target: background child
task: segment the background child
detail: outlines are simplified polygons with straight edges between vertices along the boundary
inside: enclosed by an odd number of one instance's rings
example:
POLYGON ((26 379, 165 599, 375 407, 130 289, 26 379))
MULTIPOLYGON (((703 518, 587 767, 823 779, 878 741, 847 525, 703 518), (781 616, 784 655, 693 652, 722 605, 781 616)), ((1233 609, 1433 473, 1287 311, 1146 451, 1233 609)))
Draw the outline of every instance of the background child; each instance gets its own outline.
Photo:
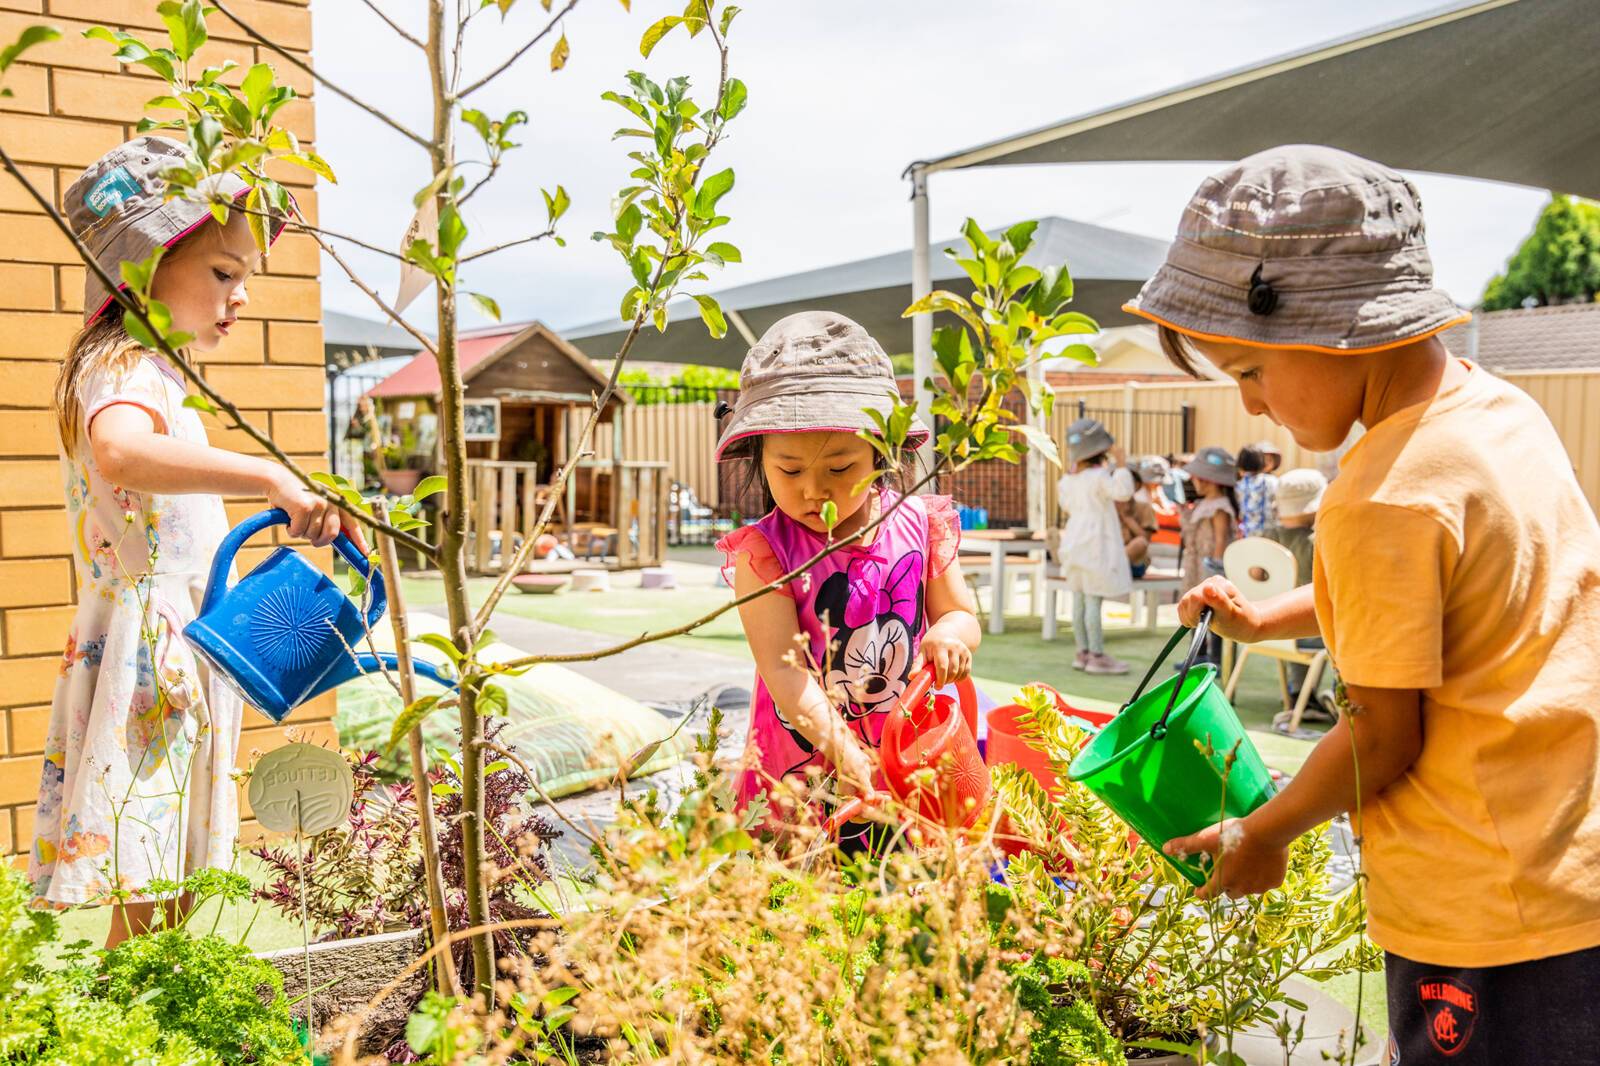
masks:
MULTIPOLYGON (((1201 448, 1183 468, 1196 499, 1186 510, 1183 517, 1183 544, 1180 557, 1180 573, 1185 593, 1209 577, 1223 573, 1222 554, 1235 537, 1238 506, 1232 489, 1238 477, 1236 460, 1222 447, 1201 448)), ((1221 665, 1221 638, 1214 633, 1208 636, 1200 661, 1221 665)))
MULTIPOLYGON (((87 274, 84 325, 64 357, 55 395, 69 521, 76 548, 77 606, 52 704, 29 869, 39 903, 60 906, 100 901, 115 889, 132 894, 113 914, 108 947, 151 926, 155 899, 142 890, 154 879, 178 880, 201 867, 231 868, 237 823, 234 765, 241 714, 240 698, 203 670, 179 633, 194 617, 217 544, 228 528, 221 493, 263 496, 289 513, 291 532, 324 546, 340 531, 340 513, 273 462, 211 447, 196 411, 184 406, 184 380, 162 357, 135 344, 122 327, 122 310, 91 271, 87 274)), ((171 249, 157 268, 151 293, 171 309, 174 329, 192 333, 191 351, 215 350, 247 301, 245 287, 259 260, 244 214, 235 212, 220 226, 204 202, 164 198, 160 173, 188 150, 168 138, 144 137, 113 150, 83 173, 66 191, 64 209, 73 227, 114 279, 123 261, 142 261, 159 246, 171 249)), ((243 181, 224 177, 220 192, 243 196, 243 181)))
MULTIPOLYGON (((830 540, 822 509, 831 502, 837 513, 835 540, 884 519, 867 537, 828 556, 794 581, 740 606, 740 616, 758 669, 743 773, 737 793, 742 806, 781 779, 815 768, 836 778, 847 796, 881 787, 874 760, 886 716, 922 664, 932 666, 938 686, 966 677, 981 637, 971 598, 957 560, 960 523, 948 496, 903 496, 880 481, 857 488, 883 461, 857 432, 875 427, 864 408, 888 415, 896 383, 891 363, 878 344, 855 322, 830 312, 801 312, 778 321, 752 347, 742 367, 738 400, 723 425, 716 454, 719 461, 743 459, 775 505, 764 518, 719 540, 730 582, 740 597, 772 583, 821 551, 830 540)), ((840 842, 859 843, 864 829, 846 826, 840 842)), ((927 427, 914 420, 909 441, 926 440, 927 427)))
POLYGON ((1594 1063, 1600 1027, 1593 996, 1600 983, 1600 702, 1595 699, 1596 647, 1600 645, 1600 530, 1547 416, 1524 392, 1449 353, 1436 334, 1468 318, 1434 282, 1419 198, 1410 181, 1386 167, 1331 148, 1296 144, 1253 155, 1207 179, 1185 208, 1179 236, 1132 309, 1157 322, 1168 357, 1192 371, 1200 355, 1237 381, 1245 410, 1270 417, 1308 451, 1332 452, 1359 422, 1366 432, 1348 451, 1318 510, 1313 585, 1260 604, 1245 601, 1227 581, 1213 578, 1185 596, 1179 610, 1186 625, 1210 608, 1214 631, 1241 642, 1322 635, 1345 683, 1350 705, 1284 791, 1248 816, 1166 844, 1168 851, 1223 855, 1205 894, 1262 892, 1283 881, 1288 843, 1343 811, 1357 812, 1373 940, 1386 950, 1392 1063, 1575 1065, 1594 1063))
POLYGON ((1102 623, 1102 605, 1105 597, 1126 597, 1131 589, 1132 576, 1117 505, 1131 499, 1135 488, 1132 474, 1124 467, 1122 453, 1105 427, 1093 418, 1081 418, 1069 425, 1067 433, 1069 471, 1058 480, 1058 501, 1068 516, 1058 544, 1064 586, 1072 593, 1074 638, 1077 648, 1073 668, 1094 674, 1111 675, 1128 673, 1129 665, 1105 653, 1102 623))
POLYGON ((1276 476, 1266 472, 1266 458, 1256 445, 1241 448, 1238 458, 1238 477, 1235 494, 1239 509, 1238 522, 1238 534, 1241 538, 1261 535, 1277 524, 1276 498, 1277 482, 1276 476))

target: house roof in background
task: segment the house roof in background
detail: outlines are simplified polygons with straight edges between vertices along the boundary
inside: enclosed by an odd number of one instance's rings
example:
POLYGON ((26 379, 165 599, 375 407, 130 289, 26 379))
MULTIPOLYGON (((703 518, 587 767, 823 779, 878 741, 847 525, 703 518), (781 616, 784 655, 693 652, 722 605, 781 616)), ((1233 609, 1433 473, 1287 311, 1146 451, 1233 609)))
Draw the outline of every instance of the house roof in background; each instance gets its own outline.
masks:
POLYGON ((419 346, 414 336, 392 323, 363 317, 323 308, 324 347, 347 349, 361 349, 370 348, 415 351, 419 346))
POLYGON ((1600 368, 1600 303, 1577 303, 1475 314, 1475 323, 1445 331, 1441 336, 1451 353, 1469 359, 1494 372, 1588 369, 1600 368), (1477 331, 1475 353, 1473 339, 1474 324, 1477 331))
MULTIPOLYGON (((911 301, 913 251, 908 249, 714 291, 725 313, 738 313, 757 337, 781 317, 803 310, 831 310, 856 320, 891 354, 911 351, 912 324, 901 315, 911 301)), ((1120 310, 1164 261, 1168 241, 1060 217, 1044 217, 1023 262, 1038 266, 1067 263, 1076 286, 1072 309, 1089 314, 1107 327, 1136 324, 1141 321, 1120 310)), ((740 367, 749 345, 732 321, 725 337, 713 341, 698 322, 699 310, 692 300, 680 299, 669 306, 674 327, 663 334, 647 329, 639 335, 631 352, 641 360, 740 367)), ((589 355, 602 359, 615 352, 628 331, 627 324, 613 318, 565 330, 564 334, 589 355)), ((946 256, 934 254, 931 266, 932 285, 956 281, 961 292, 970 291, 970 283, 962 269, 946 256)), ((965 246, 960 236, 930 245, 934 251, 965 246)), ((935 322, 955 320, 941 314, 935 322)))
MULTIPOLYGON (((536 336, 543 337, 556 352, 570 360, 601 388, 609 380, 597 370, 591 360, 555 331, 536 320, 462 331, 458 337, 458 356, 464 383, 469 382, 479 373, 501 357, 519 348, 523 342, 536 336)), ((376 398, 387 398, 440 395, 441 385, 436 359, 431 353, 424 351, 416 354, 409 363, 370 390, 367 395, 376 398)))

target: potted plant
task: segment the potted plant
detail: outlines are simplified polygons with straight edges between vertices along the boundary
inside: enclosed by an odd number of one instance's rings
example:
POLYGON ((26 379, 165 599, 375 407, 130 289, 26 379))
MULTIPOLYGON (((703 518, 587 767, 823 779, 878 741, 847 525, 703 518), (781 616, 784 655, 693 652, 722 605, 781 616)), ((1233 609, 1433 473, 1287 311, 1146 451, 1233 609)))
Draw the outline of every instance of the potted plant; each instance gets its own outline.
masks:
POLYGON ((385 491, 395 496, 404 496, 414 491, 424 474, 431 457, 418 452, 416 434, 408 425, 401 430, 398 441, 384 445, 377 451, 380 461, 378 475, 385 491))
POLYGON ((1294 976, 1320 982, 1355 970, 1376 971, 1382 960, 1366 936, 1358 886, 1330 896, 1328 868, 1333 851, 1324 832, 1306 834, 1291 846, 1287 877, 1279 888, 1246 900, 1196 902, 1191 885, 1085 788, 1067 778, 1067 764, 1088 736, 1062 713, 1051 690, 1032 686, 1023 690, 1021 732, 1029 744, 1049 756, 1058 787, 1048 792, 1033 775, 1011 764, 994 767, 994 783, 1010 827, 1026 846, 1004 871, 1014 907, 1032 924, 1075 930, 1062 955, 1081 966, 1078 980, 1065 982, 1057 994, 1086 1000, 1127 1050, 1129 1062, 1149 1066, 1199 1061, 1206 1047, 1205 1061, 1232 1062, 1231 1036, 1255 1024, 1277 1020, 1282 1006, 1298 1006, 1284 984, 1294 976), (1058 879, 1064 870, 1076 887, 1071 891, 1058 879))

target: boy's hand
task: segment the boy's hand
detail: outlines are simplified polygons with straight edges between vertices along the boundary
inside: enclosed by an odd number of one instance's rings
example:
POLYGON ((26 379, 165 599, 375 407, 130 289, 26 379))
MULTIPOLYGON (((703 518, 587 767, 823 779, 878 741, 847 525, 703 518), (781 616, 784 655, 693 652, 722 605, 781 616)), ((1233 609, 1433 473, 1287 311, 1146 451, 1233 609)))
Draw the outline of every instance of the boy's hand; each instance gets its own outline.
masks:
POLYGON ((967 678, 970 674, 971 662, 971 649, 958 638, 939 633, 936 628, 930 630, 924 635, 918 655, 912 666, 913 675, 925 664, 933 668, 936 688, 967 678))
POLYGON ((1223 638, 1250 644, 1260 639, 1262 620, 1260 611, 1256 604, 1244 598, 1237 588, 1223 576, 1212 576, 1185 594, 1179 601, 1178 610, 1180 624, 1191 628, 1196 625, 1202 612, 1209 608, 1214 613, 1209 630, 1223 638))
POLYGON ((1213 856, 1212 877, 1195 893, 1198 899, 1209 899, 1219 895, 1234 897, 1257 894, 1279 887, 1285 878, 1288 859, 1288 848, 1263 839, 1251 831, 1247 819, 1229 819, 1188 836, 1171 840, 1162 849, 1164 853, 1175 858, 1203 853, 1213 856))

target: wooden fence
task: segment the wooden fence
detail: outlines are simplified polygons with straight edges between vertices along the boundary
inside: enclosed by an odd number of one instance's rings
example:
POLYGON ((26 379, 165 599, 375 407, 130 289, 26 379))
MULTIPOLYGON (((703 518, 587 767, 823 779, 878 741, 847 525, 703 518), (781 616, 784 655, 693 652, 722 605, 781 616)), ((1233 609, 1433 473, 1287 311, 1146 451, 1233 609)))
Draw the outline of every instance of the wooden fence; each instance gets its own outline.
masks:
MULTIPOLYGON (((586 531, 606 544, 619 569, 660 565, 665 559, 669 478, 665 461, 620 461, 590 459, 581 463, 567 483, 566 497, 552 517, 550 532, 586 531), (579 488, 586 481, 590 497, 583 510, 579 506, 579 488), (575 521, 581 514, 596 521, 575 521)), ((500 573, 517 543, 530 535, 550 489, 537 481, 538 463, 468 459, 468 569, 477 573, 500 573)), ((579 542, 574 547, 581 555, 588 542, 579 542)))
MULTIPOLYGON (((1195 447, 1220 445, 1236 452, 1241 445, 1271 439, 1284 452, 1283 470, 1305 465, 1335 474, 1338 453, 1316 453, 1300 448, 1289 433, 1265 417, 1248 415, 1240 402, 1237 389, 1231 382, 1198 382, 1185 379, 1167 383, 1137 383, 1059 388, 1050 430, 1056 441, 1064 438, 1066 426, 1076 417, 1080 401, 1107 424, 1113 434, 1136 450, 1157 437, 1141 425, 1141 415, 1148 412, 1176 413, 1192 405, 1195 447)), ((702 504, 715 507, 719 503, 717 470, 711 455, 716 438, 712 404, 633 405, 624 412, 624 452, 632 459, 651 458, 668 464, 668 478, 693 487, 702 504)), ((1587 499, 1600 510, 1600 370, 1514 373, 1503 377, 1529 393, 1547 413, 1565 445, 1587 499)), ((1054 514, 1056 475, 1047 476, 1047 513, 1054 514)), ((969 477, 960 484, 965 490, 971 481, 969 477)))

